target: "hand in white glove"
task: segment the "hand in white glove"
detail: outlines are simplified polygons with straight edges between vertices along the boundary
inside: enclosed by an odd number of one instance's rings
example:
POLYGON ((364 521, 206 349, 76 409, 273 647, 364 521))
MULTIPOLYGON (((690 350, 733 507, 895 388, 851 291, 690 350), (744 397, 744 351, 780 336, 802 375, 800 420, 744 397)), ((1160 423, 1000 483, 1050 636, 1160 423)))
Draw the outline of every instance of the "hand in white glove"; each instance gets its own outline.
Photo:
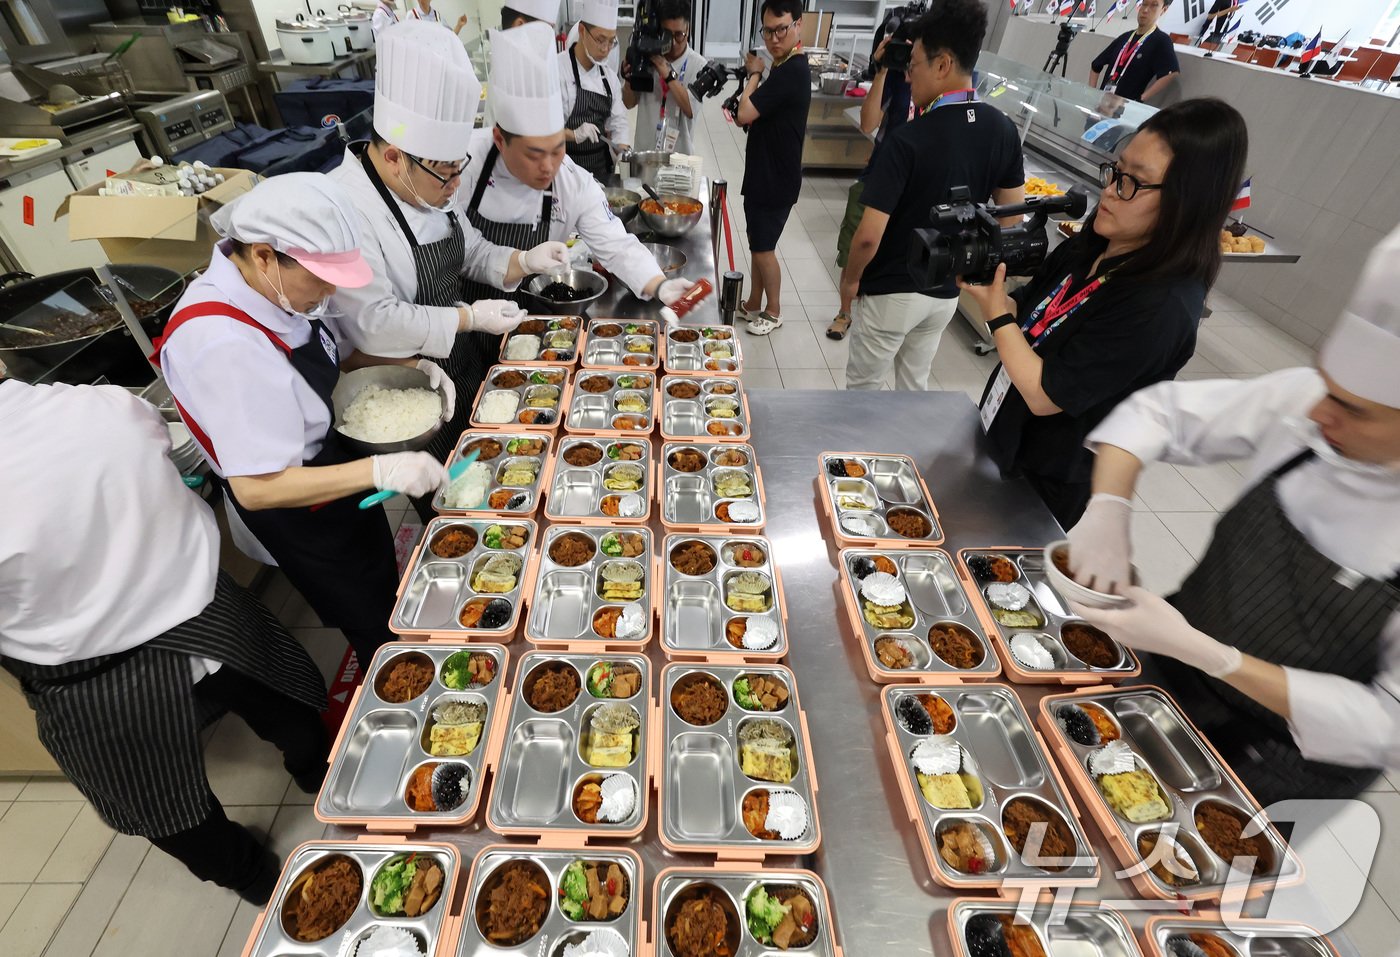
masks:
POLYGON ((420 359, 414 365, 428 376, 429 382, 429 387, 442 393, 444 400, 444 406, 441 419, 444 423, 451 419, 455 411, 456 393, 456 387, 454 382, 439 365, 427 359, 420 359))
POLYGON ((597 143, 600 139, 600 132, 597 126, 592 123, 583 123, 574 130, 574 139, 575 143, 597 143))
POLYGON ((1132 602, 1130 607, 1113 609, 1091 608, 1072 601, 1067 602, 1073 613, 1101 629, 1123 644, 1136 650, 1171 657, 1217 678, 1223 678, 1239 669, 1243 663, 1240 650, 1216 640, 1191 626, 1184 616, 1164 599, 1138 586, 1128 586, 1122 594, 1132 602))
POLYGON ((1070 545, 1069 565, 1072 578, 1084 586, 1103 593, 1118 594, 1130 583, 1131 542, 1130 538, 1131 502, 1125 498, 1098 492, 1092 496, 1084 514, 1068 534, 1070 545))
POLYGON ((682 278, 674 278, 663 281, 656 290, 656 297, 666 306, 671 306, 696 284, 692 281, 682 278))
POLYGON ((480 300, 469 305, 472 315, 470 330, 490 334, 504 334, 513 330, 526 317, 526 313, 517 303, 507 300, 480 300))
POLYGON ((442 463, 426 452, 400 452, 372 456, 374 486, 378 489, 416 497, 425 495, 435 490, 448 480, 447 470, 442 463))
POLYGON ((563 242, 550 241, 538 245, 521 253, 521 265, 526 273, 544 273, 569 266, 571 261, 569 247, 563 242))

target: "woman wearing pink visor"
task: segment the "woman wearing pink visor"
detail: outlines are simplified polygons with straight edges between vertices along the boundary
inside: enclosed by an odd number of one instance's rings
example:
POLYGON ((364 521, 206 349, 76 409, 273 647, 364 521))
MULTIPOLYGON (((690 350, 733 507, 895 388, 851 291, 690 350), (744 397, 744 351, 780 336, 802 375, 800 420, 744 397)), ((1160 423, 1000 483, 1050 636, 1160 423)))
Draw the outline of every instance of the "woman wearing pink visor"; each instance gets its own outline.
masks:
POLYGON ((356 458, 333 428, 332 392, 341 371, 372 364, 415 364, 447 393, 450 417, 455 400, 450 382, 431 361, 340 355, 335 317, 325 313, 325 303, 337 287, 357 288, 371 281, 370 269, 360 255, 356 213, 341 188, 321 174, 297 173, 273 177, 213 216, 213 225, 225 239, 215 249, 208 271, 188 287, 154 353, 183 418, 227 494, 227 515, 236 543, 249 555, 278 564, 326 626, 340 628, 363 663, 393 635, 388 629, 398 581, 392 532, 382 507, 360 511, 356 503, 371 488, 425 496, 446 480, 444 465, 421 451, 356 458))

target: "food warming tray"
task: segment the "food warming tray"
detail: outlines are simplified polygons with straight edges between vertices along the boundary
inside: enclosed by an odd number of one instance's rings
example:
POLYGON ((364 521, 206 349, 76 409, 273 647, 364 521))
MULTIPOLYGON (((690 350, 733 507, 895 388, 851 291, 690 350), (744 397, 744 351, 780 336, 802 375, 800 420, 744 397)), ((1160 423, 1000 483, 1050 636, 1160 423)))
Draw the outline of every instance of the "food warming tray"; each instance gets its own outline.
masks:
POLYGON ((1010 918, 1017 923, 1030 925, 1044 954, 1072 954, 1076 957, 1142 957, 1132 929, 1120 912, 1104 905, 1072 903, 1063 913, 1058 914, 1047 904, 1036 905, 1022 921, 1017 902, 964 898, 957 898, 948 906, 948 927, 954 957, 975 957, 982 953, 968 939, 968 928, 971 921, 974 936, 983 932, 982 922, 1010 918))
POLYGON ((508 643, 520 618, 522 601, 530 592, 531 557, 539 527, 530 519, 488 519, 441 517, 430 520, 407 564, 390 621, 390 629, 400 635, 437 636, 459 638, 499 638, 508 643), (489 558, 507 554, 519 559, 515 587, 506 593, 480 592, 475 589, 476 575, 489 558), (498 627, 462 626, 459 614, 468 603, 480 600, 490 608, 497 599, 509 603, 508 619, 498 627), (432 552, 440 534, 463 530, 476 537, 469 552, 454 558, 444 558, 432 552), (520 547, 489 547, 486 541, 499 533, 518 536, 523 530, 525 541, 520 547))
POLYGON ((649 813, 651 736, 653 732, 654 704, 650 699, 650 663, 644 655, 619 653, 577 654, 535 651, 521 657, 507 703, 509 722, 501 727, 499 745, 492 750, 494 781, 487 811, 488 826, 501 835, 566 835, 584 842, 600 838, 634 838, 645 829, 649 813), (601 768, 588 764, 582 754, 588 745, 592 718, 599 705, 622 702, 634 708, 640 723, 634 743, 635 754, 627 767, 601 768), (620 823, 586 823, 577 816, 575 803, 583 786, 615 773, 630 777, 636 787, 636 805, 630 817, 620 823), (588 673, 598 663, 633 665, 641 674, 641 688, 627 699, 595 697, 587 686, 588 673), (555 712, 540 712, 528 700, 537 682, 553 670, 573 669, 578 679, 578 694, 569 705, 555 712))
POLYGON ((842 957, 843 951, 837 940, 829 894, 820 877, 809 870, 757 868, 734 862, 705 867, 671 867, 659 873, 654 885, 651 929, 653 957, 676 957, 667 935, 678 909, 698 894, 708 893, 724 909, 729 920, 726 952, 733 957, 768 957, 785 952, 776 947, 761 944, 750 931, 746 917, 747 896, 760 885, 769 890, 800 889, 813 905, 816 919, 816 936, 810 944, 791 947, 787 952, 815 957, 842 957))
POLYGON ((538 561, 534 595, 525 629, 527 640, 543 648, 568 649, 583 642, 590 650, 614 649, 635 650, 643 647, 652 639, 657 591, 656 561, 651 530, 644 526, 617 527, 553 525, 545 530, 538 561), (609 637, 597 631, 597 616, 605 609, 617 609, 629 604, 639 605, 645 617, 645 632, 633 638, 609 637), (632 600, 603 598, 604 577, 610 569, 626 566, 623 578, 641 568, 642 597, 632 600), (571 545, 591 548, 591 557, 577 565, 561 564, 554 556, 558 547, 563 558, 574 559, 561 551, 571 545), (642 546, 640 554, 633 556, 608 553, 633 550, 638 540, 642 546))
POLYGON ((752 435, 752 418, 746 393, 739 378, 731 376, 704 377, 694 376, 666 376, 661 383, 661 433, 664 440, 687 441, 698 439, 712 441, 749 442, 752 435))
POLYGON ((819 458, 821 498, 838 547, 907 548, 940 545, 944 536, 936 507, 913 460, 906 455, 856 452, 823 452, 819 458), (888 521, 911 513, 921 515, 930 531, 925 536, 917 538, 904 537, 890 528, 888 521), (865 474, 855 478, 833 474, 843 468, 849 472, 848 462, 865 474))
POLYGON ((473 401, 469 418, 469 425, 475 429, 511 431, 522 430, 551 432, 557 430, 567 415, 572 385, 569 379, 569 370, 562 366, 534 365, 497 365, 490 368, 473 401), (488 422, 481 418, 481 405, 486 397, 495 393, 515 395, 517 403, 512 419, 507 422, 488 422), (553 406, 532 407, 527 404, 538 397, 546 397, 555 402, 553 406))
POLYGON ((651 442, 648 438, 628 436, 624 438, 569 437, 559 440, 545 508, 545 517, 552 522, 567 524, 622 525, 646 525, 652 513, 654 474, 651 442), (641 468, 641 488, 634 492, 609 490, 606 484, 619 465, 635 465, 641 468), (620 497, 627 494, 637 494, 644 501, 641 515, 625 517, 607 514, 602 507, 610 496, 620 497), (571 451, 590 446, 599 455, 597 461, 587 466, 572 465, 568 460, 571 451), (638 459, 614 457, 618 450, 636 446, 642 451, 638 459))
POLYGON ((608 318, 598 318, 590 322, 587 341, 582 354, 582 368, 589 369, 660 372, 667 344, 661 333, 661 324, 655 320, 608 318))
POLYGON ((669 442, 662 445, 658 473, 658 489, 662 510, 662 524, 670 531, 715 534, 737 533, 742 534, 760 531, 766 522, 766 497, 755 453, 751 445, 699 441, 693 442, 669 442), (750 501, 758 508, 758 518, 753 522, 723 521, 717 509, 742 500, 750 501), (733 472, 742 472, 748 481, 750 496, 720 495, 717 483, 733 472), (688 471, 678 466, 694 464, 685 461, 686 453, 697 453, 705 459, 699 471, 688 471))
POLYGON ((773 544, 764 536, 703 536, 672 533, 665 538, 659 555, 665 590, 660 600, 662 650, 671 658, 732 663, 763 660, 778 661, 788 652, 787 613, 780 568, 773 560, 773 544), (754 571, 766 579, 767 610, 760 612, 734 611, 726 599, 738 575, 754 571), (777 625, 777 640, 768 648, 752 650, 732 644, 728 638, 731 622, 749 618, 765 618, 777 625), (675 568, 676 551, 690 542, 702 543, 714 553, 714 566, 706 573, 686 574, 675 568), (743 559, 742 550, 747 546, 764 554, 760 564, 739 565, 740 561, 754 562, 755 558, 743 559))
POLYGON ((915 824, 934 881, 953 888, 993 888, 1008 893, 1019 885, 1089 886, 1097 884, 1100 869, 1066 788, 1020 700, 1007 684, 976 685, 893 685, 882 693, 882 710, 887 730, 886 741, 910 820, 915 824), (1017 852, 1005 832, 1004 814, 1010 802, 1026 799, 1068 827, 1076 844, 1073 855, 1054 855, 1059 862, 1036 866, 1026 860, 1029 844, 1017 852), (945 742, 950 739, 961 747, 963 763, 960 770, 973 805, 972 809, 939 809, 925 799, 911 754, 924 741, 945 742), (942 856, 944 833, 967 824, 980 830, 993 854, 981 873, 959 870, 942 856), (924 695, 943 700, 951 710, 954 724, 950 733, 915 733, 901 711, 907 709, 928 716, 924 695))
POLYGON ((848 620, 859 643, 871 678, 878 682, 972 679, 977 680, 995 678, 1001 673, 1001 662, 991 648, 979 619, 962 590, 951 558, 942 549, 914 550, 887 550, 847 549, 840 552, 842 592, 848 620), (895 570, 894 574, 907 593, 903 612, 914 619, 908 628, 879 628, 865 618, 860 587, 863 580, 857 568, 868 568, 867 562, 895 570), (928 637, 934 627, 949 630, 975 640, 981 650, 981 660, 970 668, 960 668, 941 657, 928 637), (885 664, 878 655, 884 640, 900 640, 914 661, 910 667, 903 669, 885 664))
POLYGON ((356 691, 331 752, 330 768, 314 808, 317 819, 329 824, 363 825, 373 830, 414 830, 421 827, 464 824, 474 818, 484 785, 483 769, 502 701, 508 652, 500 645, 485 644, 396 642, 379 648, 367 672, 368 678, 356 691), (436 706, 451 700, 477 702, 487 708, 477 744, 469 754, 460 756, 432 756, 429 744, 436 706), (459 781, 465 798, 459 806, 443 811, 415 811, 407 801, 406 790, 415 771, 424 765, 466 765, 466 773, 459 781), (385 680, 395 665, 406 659, 428 659, 434 676, 425 690, 408 701, 396 703, 385 698, 385 680), (443 668, 446 661, 458 653, 488 658, 492 664, 491 680, 454 689, 446 683, 443 668))
POLYGON ((582 328, 579 317, 569 316, 530 316, 502 339, 499 362, 503 364, 520 364, 543 363, 566 366, 577 366, 580 350, 587 348, 588 333, 582 328), (516 360, 506 358, 511 340, 522 335, 537 335, 541 337, 540 347, 530 359, 516 360), (560 342, 557 346, 550 343, 550 337, 558 335, 560 342))
POLYGON ((728 326, 682 326, 670 330, 667 337, 665 357, 665 371, 670 374, 689 374, 738 376, 742 370, 742 348, 733 328, 728 326))
POLYGON ((414 934, 426 954, 435 954, 446 940, 460 868, 460 853, 454 845, 443 843, 391 843, 373 839, 354 841, 315 841, 304 843, 291 852, 268 904, 255 921, 242 957, 283 957, 289 955, 353 954, 365 937, 378 926, 402 927, 414 934), (336 857, 348 858, 360 871, 361 885, 358 902, 347 920, 328 936, 315 942, 297 940, 289 931, 284 920, 284 908, 291 898, 293 887, 304 872, 336 857), (445 871, 441 895, 426 913, 414 918, 378 915, 371 907, 369 889, 381 866, 405 855, 430 855, 445 871))
POLYGON ((643 435, 650 432, 655 424, 657 376, 651 372, 584 370, 575 376, 574 393, 565 425, 566 430, 573 434, 615 436, 643 435), (619 403, 641 401, 645 406, 642 411, 625 411, 619 408, 619 403), (596 391, 584 385, 601 385, 607 382, 607 388, 596 391))
POLYGON ((1055 590, 1046 576, 1043 548, 1004 547, 1000 548, 965 549, 959 552, 959 575, 977 613, 1003 660, 1008 678, 1017 683, 1101 684, 1123 681, 1141 674, 1141 665, 1134 652, 1071 614, 1063 597, 1055 590), (997 580, 975 573, 974 566, 988 559, 1006 561, 1009 572, 1014 570, 1016 582, 1031 591, 1030 603, 1025 610, 1036 614, 1043 623, 1038 626, 1012 626, 1000 623, 987 597, 987 588, 997 580), (1114 664, 1106 667, 1093 667, 1069 651, 1063 638, 1067 626, 1089 629, 1114 657, 1114 664), (1051 656, 1053 668, 1035 669, 1022 664, 1011 651, 1011 641, 1019 634, 1028 634, 1051 656))
POLYGON ((552 450, 554 437, 546 433, 536 432, 505 433, 481 430, 463 432, 447 462, 449 468, 475 447, 480 453, 477 461, 492 467, 492 480, 480 505, 476 508, 448 507, 445 501, 449 486, 441 486, 434 495, 431 505, 441 515, 487 515, 505 517, 531 517, 538 510, 553 464, 552 450), (535 480, 527 484, 505 484, 506 468, 525 463, 535 468, 535 480), (492 496, 502 497, 509 496, 502 507, 492 508, 492 496), (526 497, 513 508, 508 506, 521 494, 526 497), (490 443, 498 445, 500 450, 489 456, 483 453, 494 450, 490 443), (537 443, 540 451, 531 451, 537 443))
POLYGON ((812 762, 813 751, 805 712, 801 707, 795 677, 790 669, 777 664, 724 665, 671 663, 662 670, 657 725, 664 737, 654 752, 653 776, 657 785, 661 818, 658 831, 662 844, 671 851, 712 853, 723 859, 758 861, 767 857, 808 853, 820 846, 821 834, 817 805, 818 780, 812 762), (742 769, 739 732, 748 722, 772 718, 791 732, 796 773, 787 783, 778 783, 748 776, 742 769), (748 830, 743 817, 744 797, 759 791, 793 791, 807 807, 808 825, 804 834, 796 839, 761 839, 748 830), (725 706, 722 716, 707 725, 689 723, 677 713, 676 699, 697 684, 719 685, 725 706), (747 709, 739 704, 734 686, 737 679, 757 675, 783 684, 789 692, 786 703, 770 711, 747 709))
POLYGON ((1302 923, 1235 917, 1227 923, 1218 919, 1196 917, 1156 916, 1148 919, 1143 932, 1143 940, 1147 957, 1177 957, 1169 942, 1179 936, 1209 935, 1224 943, 1230 952, 1239 957, 1337 957, 1337 952, 1330 940, 1314 928, 1302 923))
MULTIPOLYGON (((1048 742, 1124 867, 1130 869, 1133 883, 1144 897, 1216 900, 1238 888, 1226 886, 1231 866, 1210 849, 1195 825, 1195 814, 1204 805, 1215 805, 1249 820, 1260 807, 1224 761, 1164 691, 1151 685, 1116 689, 1105 686, 1042 699, 1039 722, 1048 742), (1132 823, 1109 807, 1088 767, 1090 755, 1102 745, 1083 745, 1070 738, 1060 720, 1061 710, 1087 705, 1101 709, 1100 718, 1129 745, 1137 769, 1148 771, 1169 808, 1169 816, 1159 821, 1132 823), (1169 884, 1162 873, 1137 866, 1144 858, 1140 840, 1173 825, 1177 830, 1172 844, 1191 861, 1187 871, 1194 867, 1199 879, 1195 884, 1169 884)), ((1299 861, 1270 824, 1264 834, 1272 861, 1261 861, 1262 873, 1248 882, 1248 894, 1253 897, 1272 887, 1293 883, 1302 876, 1299 861)), ((1163 870, 1172 867, 1163 860, 1163 870)))

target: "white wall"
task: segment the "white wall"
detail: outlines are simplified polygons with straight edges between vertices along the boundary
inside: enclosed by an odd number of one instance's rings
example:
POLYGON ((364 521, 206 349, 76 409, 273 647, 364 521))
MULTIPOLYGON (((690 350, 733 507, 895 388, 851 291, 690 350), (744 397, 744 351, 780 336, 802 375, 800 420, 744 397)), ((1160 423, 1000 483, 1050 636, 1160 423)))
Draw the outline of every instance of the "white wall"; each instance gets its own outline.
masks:
MULTIPOLYGON (((1261 24, 1258 14, 1276 5, 1276 0, 1250 0, 1234 16, 1243 16, 1242 29, 1282 36, 1297 32, 1310 38, 1321 28, 1323 40, 1335 40, 1350 30, 1345 43, 1369 43, 1371 31, 1386 12, 1393 0, 1287 0, 1265 24, 1261 24)), ((1186 33, 1194 37, 1205 23, 1203 12, 1186 22, 1187 0, 1174 0, 1161 19, 1161 25, 1170 32, 1186 33)), ((1122 21, 1116 13, 1112 24, 1123 24, 1115 33, 1131 29, 1134 22, 1132 15, 1122 21)), ((1098 0, 1098 9, 1105 12, 1112 0, 1098 0)), ((1212 4, 1198 1, 1193 9, 1208 10, 1212 4)))

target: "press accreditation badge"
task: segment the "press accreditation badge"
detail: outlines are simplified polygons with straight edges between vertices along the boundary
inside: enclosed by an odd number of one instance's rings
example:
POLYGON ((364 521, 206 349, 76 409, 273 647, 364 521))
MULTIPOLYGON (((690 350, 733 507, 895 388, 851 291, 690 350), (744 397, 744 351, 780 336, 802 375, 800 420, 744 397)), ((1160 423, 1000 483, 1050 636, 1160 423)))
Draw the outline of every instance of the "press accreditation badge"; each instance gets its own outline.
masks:
POLYGON ((989 433, 992 424, 1007 395, 1013 386, 1005 366, 1001 365, 990 389, 979 410, 981 422, 984 431, 989 433))

